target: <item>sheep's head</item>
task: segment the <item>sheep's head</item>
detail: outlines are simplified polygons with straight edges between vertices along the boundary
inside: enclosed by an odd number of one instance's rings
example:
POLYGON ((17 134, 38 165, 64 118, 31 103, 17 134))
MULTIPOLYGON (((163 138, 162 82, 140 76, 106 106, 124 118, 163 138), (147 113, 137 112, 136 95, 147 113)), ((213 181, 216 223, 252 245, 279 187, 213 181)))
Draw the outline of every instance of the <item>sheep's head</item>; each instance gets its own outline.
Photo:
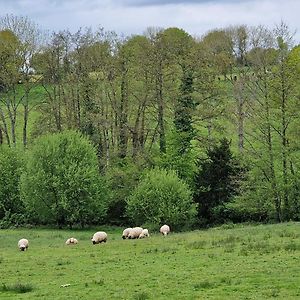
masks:
POLYGON ((26 246, 24 245, 20 245, 19 249, 20 247, 20 251, 26 251, 26 246))

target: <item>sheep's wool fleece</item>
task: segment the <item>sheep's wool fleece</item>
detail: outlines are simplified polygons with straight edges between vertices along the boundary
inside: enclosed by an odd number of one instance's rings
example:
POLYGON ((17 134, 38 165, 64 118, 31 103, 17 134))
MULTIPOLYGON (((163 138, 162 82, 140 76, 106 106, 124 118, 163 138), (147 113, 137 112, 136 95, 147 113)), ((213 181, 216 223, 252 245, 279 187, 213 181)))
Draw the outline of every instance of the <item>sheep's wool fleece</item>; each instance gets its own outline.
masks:
POLYGON ((160 232, 165 235, 167 235, 170 231, 170 227, 168 225, 164 225, 160 228, 160 232))
POLYGON ((92 241, 96 243, 96 244, 98 243, 105 242, 107 239, 107 234, 105 232, 99 231, 100 232, 96 232, 93 236, 92 241))
POLYGON ((24 239, 20 239, 18 243, 18 248, 23 251, 24 251, 28 248, 29 244, 28 240, 23 238, 24 239))
POLYGON ((139 238, 142 238, 149 237, 149 233, 148 229, 143 229, 142 233, 139 235, 139 238))
POLYGON ((124 239, 127 238, 129 234, 132 229, 133 228, 128 228, 124 229, 124 230, 122 234, 122 238, 124 239))
POLYGON ((72 238, 69 238, 66 242, 67 246, 68 245, 78 244, 78 240, 76 238, 70 237, 72 238))
POLYGON ((143 230, 143 228, 139 227, 134 227, 129 233, 128 238, 133 239, 135 239, 139 237, 143 230))

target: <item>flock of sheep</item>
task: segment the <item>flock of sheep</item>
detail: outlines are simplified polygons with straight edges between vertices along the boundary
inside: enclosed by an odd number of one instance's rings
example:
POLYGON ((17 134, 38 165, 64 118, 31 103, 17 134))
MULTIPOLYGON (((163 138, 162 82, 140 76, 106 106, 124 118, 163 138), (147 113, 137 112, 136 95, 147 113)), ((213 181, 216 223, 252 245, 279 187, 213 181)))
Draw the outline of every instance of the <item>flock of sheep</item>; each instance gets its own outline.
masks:
MULTIPOLYGON (((148 229, 144 229, 140 227, 135 227, 133 228, 127 228, 123 231, 122 238, 125 239, 139 239, 149 237, 149 233, 148 229)), ((102 231, 99 231, 94 234, 91 240, 93 244, 99 244, 103 242, 105 243, 107 240, 107 233, 102 231)), ((18 247, 21 251, 25 251, 27 250, 29 245, 29 241, 27 239, 23 238, 18 242, 18 247)), ((162 225, 159 232, 165 236, 168 235, 170 231, 170 227, 167 225, 162 225)), ((78 240, 75 238, 71 237, 64 243, 67 245, 73 245, 78 244, 78 240)))

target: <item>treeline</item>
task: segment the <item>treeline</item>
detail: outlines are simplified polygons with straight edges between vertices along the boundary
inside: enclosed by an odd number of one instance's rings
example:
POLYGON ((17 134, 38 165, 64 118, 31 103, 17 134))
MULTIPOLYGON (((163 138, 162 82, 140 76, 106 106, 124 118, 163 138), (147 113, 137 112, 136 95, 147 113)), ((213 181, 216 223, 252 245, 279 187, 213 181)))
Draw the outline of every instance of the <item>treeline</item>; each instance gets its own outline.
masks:
POLYGON ((202 226, 229 221, 271 221, 298 220, 300 211, 299 192, 299 106, 300 46, 294 46, 289 28, 283 22, 271 30, 263 26, 249 27, 244 25, 209 31, 204 37, 195 38, 179 28, 158 29, 149 27, 143 35, 120 38, 114 33, 100 30, 82 29, 75 33, 63 31, 47 35, 41 33, 36 25, 26 18, 6 15, 0 22, 0 162, 21 172, 2 171, 4 188, 0 188, 0 218, 14 222, 11 216, 17 214, 29 222, 68 225, 103 222, 117 224, 132 222, 155 224, 167 220, 177 226, 202 226), (79 141, 88 139, 94 148, 89 153, 92 178, 86 180, 99 191, 87 186, 80 188, 84 176, 74 185, 56 183, 52 177, 71 180, 72 174, 84 169, 80 162, 84 155, 67 157, 72 151, 74 135, 79 141), (15 150, 20 161, 20 168, 9 158, 15 150), (35 189, 43 184, 47 184, 40 197, 35 189), (56 158, 51 163, 53 169, 43 166, 52 156, 56 158), (50 147, 43 145, 47 139, 58 143, 50 147), (66 134, 65 143, 60 144, 59 134, 66 134), (42 157, 41 166, 29 166, 42 157), (93 167, 98 167, 96 179, 93 167), (51 147, 52 155, 46 155, 51 147), (42 171, 43 177, 37 176, 42 171))

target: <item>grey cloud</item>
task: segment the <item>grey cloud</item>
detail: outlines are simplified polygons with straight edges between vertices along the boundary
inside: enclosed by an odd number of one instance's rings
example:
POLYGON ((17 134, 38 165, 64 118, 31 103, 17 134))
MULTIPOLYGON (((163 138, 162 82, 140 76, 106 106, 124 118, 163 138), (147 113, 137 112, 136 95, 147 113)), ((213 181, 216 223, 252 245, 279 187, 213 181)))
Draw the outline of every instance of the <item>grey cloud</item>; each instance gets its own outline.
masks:
MULTIPOLYGON (((112 30, 126 35, 142 33, 148 26, 159 27, 179 27, 194 35, 201 35, 214 28, 222 28, 230 25, 239 24, 257 25, 262 24, 271 28, 281 20, 287 21, 292 31, 300 26, 298 13, 300 9, 300 0, 285 0, 283 5, 282 0, 0 0, 0 15, 11 14, 28 16, 44 29, 55 30, 69 29, 74 32, 80 27, 90 26, 94 28, 101 26, 108 30, 112 30)), ((300 40, 300 35, 298 31, 295 39, 300 40)))
POLYGON ((195 4, 216 3, 222 4, 229 3, 236 3, 247 2, 247 0, 119 0, 119 4, 120 3, 124 5, 135 6, 155 6, 170 5, 174 5, 195 4))

